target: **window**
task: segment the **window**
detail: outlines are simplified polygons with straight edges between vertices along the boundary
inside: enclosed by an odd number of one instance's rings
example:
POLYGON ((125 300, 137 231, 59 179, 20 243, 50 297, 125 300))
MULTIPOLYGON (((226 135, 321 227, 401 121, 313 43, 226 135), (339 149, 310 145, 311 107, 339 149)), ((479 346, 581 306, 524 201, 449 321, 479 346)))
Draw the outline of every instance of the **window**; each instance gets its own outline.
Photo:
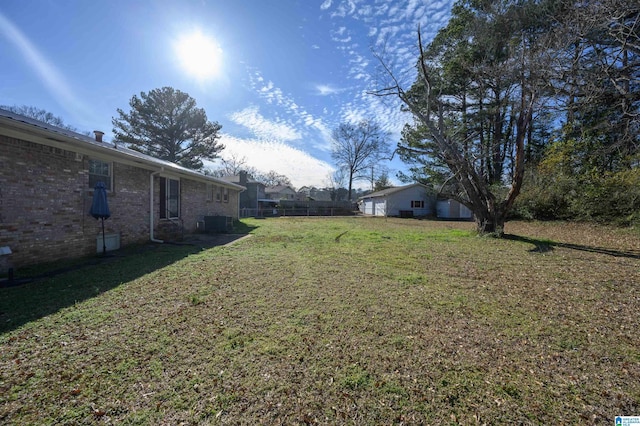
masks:
POLYGON ((223 190, 223 200, 226 204, 229 200, 229 189, 225 187, 223 190))
POLYGON ((414 200, 412 201, 411 202, 411 208, 424 208, 424 200, 414 200))
POLYGON ((216 200, 217 202, 221 202, 222 194, 221 195, 222 188, 218 186, 216 186, 215 189, 215 194, 216 200))
POLYGON ((168 219, 173 218, 179 218, 180 214, 180 184, 179 180, 160 177, 160 218, 168 219))
POLYGON ((206 183, 206 201, 208 202, 213 201, 216 188, 214 185, 208 183, 207 185, 206 183))
POLYGON ((90 159, 88 163, 89 175, 89 188, 93 189, 98 182, 103 182, 105 186, 108 191, 112 190, 112 167, 111 163, 99 160, 90 159))

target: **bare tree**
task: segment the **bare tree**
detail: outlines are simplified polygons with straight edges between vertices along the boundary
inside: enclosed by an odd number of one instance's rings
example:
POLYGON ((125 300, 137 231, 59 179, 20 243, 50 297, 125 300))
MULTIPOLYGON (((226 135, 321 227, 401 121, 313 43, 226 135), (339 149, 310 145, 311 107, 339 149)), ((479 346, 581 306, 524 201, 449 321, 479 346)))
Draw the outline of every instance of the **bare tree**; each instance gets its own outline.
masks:
POLYGON ((240 156, 236 154, 224 154, 221 159, 221 167, 213 171, 213 174, 219 177, 228 176, 233 176, 238 175, 242 171, 246 171, 249 175, 254 176, 258 174, 256 169, 247 165, 247 158, 244 156, 240 156))
POLYGON ((62 118, 58 116, 56 116, 52 113, 40 108, 25 105, 19 106, 3 106, 0 107, 14 113, 26 116, 43 122, 60 128, 72 131, 77 132, 77 128, 66 124, 62 118))
MULTIPOLYGON (((479 233, 502 236, 507 215, 520 191, 524 175, 525 143, 533 117, 534 109, 538 100, 538 82, 534 68, 542 65, 533 58, 534 42, 526 39, 524 29, 519 34, 517 28, 509 34, 516 46, 508 57, 494 57, 475 66, 476 75, 510 75, 509 88, 499 91, 511 96, 497 96, 502 100, 493 107, 510 111, 511 117, 508 121, 500 120, 508 125, 509 131, 501 135, 500 139, 509 144, 508 150, 513 153, 510 181, 507 185, 506 197, 501 198, 495 190, 496 181, 503 178, 503 171, 496 172, 494 177, 486 175, 486 162, 497 156, 495 142, 488 147, 485 141, 477 138, 473 130, 461 124, 467 119, 465 109, 467 94, 461 97, 462 110, 452 111, 453 96, 443 93, 441 76, 426 56, 421 33, 418 28, 418 40, 419 54, 417 79, 410 90, 404 90, 386 63, 379 57, 381 64, 389 75, 390 85, 374 93, 381 96, 390 95, 398 96, 405 106, 413 115, 417 123, 414 135, 423 135, 429 142, 402 146, 410 155, 432 157, 448 172, 442 185, 442 192, 447 196, 458 201, 473 211, 479 233), (471 146, 470 138, 476 138, 476 144, 471 146)), ((494 135, 504 130, 496 128, 494 135)), ((504 40, 495 39, 499 46, 504 40)))
POLYGON ((262 183, 266 186, 281 186, 279 185, 288 186, 293 186, 290 180, 287 176, 280 174, 272 170, 265 174, 259 174, 253 176, 258 181, 262 183))
POLYGON ((346 172, 344 168, 340 167, 333 172, 327 175, 326 187, 330 193, 330 197, 332 201, 342 201, 343 194, 341 194, 341 188, 346 192, 344 188, 346 177, 346 172))
POLYGON ((366 177, 365 173, 374 165, 380 161, 384 156, 388 154, 387 133, 383 131, 378 124, 370 120, 365 120, 357 124, 343 123, 332 132, 333 143, 332 156, 339 168, 344 170, 348 180, 348 199, 352 201, 352 193, 353 181, 357 179, 366 177))

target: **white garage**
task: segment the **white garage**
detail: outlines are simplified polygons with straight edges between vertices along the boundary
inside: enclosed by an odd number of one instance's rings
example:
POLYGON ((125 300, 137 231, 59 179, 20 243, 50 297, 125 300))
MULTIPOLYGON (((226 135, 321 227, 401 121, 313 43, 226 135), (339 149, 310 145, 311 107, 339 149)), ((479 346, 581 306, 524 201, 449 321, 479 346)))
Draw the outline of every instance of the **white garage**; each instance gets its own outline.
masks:
POLYGON ((436 204, 436 212, 438 218, 447 219, 458 219, 469 220, 473 218, 473 215, 470 209, 465 206, 454 200, 447 199, 445 200, 438 200, 436 204))
POLYGON ((358 199, 359 210, 365 215, 380 216, 399 216, 403 217, 424 216, 435 215, 435 196, 432 190, 426 186, 419 183, 415 183, 406 186, 394 187, 389 188, 369 194, 358 199))

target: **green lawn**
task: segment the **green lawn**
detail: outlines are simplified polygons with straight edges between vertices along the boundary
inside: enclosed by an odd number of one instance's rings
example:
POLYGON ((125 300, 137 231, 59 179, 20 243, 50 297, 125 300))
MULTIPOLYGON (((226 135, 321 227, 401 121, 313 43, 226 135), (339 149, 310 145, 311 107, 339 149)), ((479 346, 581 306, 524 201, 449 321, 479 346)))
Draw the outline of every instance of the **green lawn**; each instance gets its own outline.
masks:
POLYGON ((637 231, 558 223, 508 223, 506 240, 476 237, 471 223, 355 218, 287 218, 243 221, 253 236, 229 246, 201 250, 188 246, 157 246, 18 287, 0 289, 0 424, 469 424, 613 424, 615 415, 640 415, 640 236, 637 231))

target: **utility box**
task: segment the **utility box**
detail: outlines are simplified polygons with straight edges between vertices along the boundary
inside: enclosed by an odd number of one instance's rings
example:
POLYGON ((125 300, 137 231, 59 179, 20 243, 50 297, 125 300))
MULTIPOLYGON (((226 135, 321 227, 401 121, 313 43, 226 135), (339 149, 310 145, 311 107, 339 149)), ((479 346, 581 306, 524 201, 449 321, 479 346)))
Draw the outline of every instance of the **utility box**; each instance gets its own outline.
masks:
MULTIPOLYGON (((120 249, 120 234, 118 233, 116 234, 105 234, 104 239, 104 243, 107 252, 120 249)), ((99 254, 103 254, 103 237, 100 233, 96 238, 96 252, 99 254)))
POLYGON ((12 251, 9 246, 3 246, 1 247, 0 248, 0 273, 2 273, 11 269, 11 265, 9 259, 9 258, 12 253, 12 251))
POLYGON ((228 216, 204 216, 204 222, 205 232, 210 233, 225 233, 230 232, 233 228, 233 218, 228 216))

